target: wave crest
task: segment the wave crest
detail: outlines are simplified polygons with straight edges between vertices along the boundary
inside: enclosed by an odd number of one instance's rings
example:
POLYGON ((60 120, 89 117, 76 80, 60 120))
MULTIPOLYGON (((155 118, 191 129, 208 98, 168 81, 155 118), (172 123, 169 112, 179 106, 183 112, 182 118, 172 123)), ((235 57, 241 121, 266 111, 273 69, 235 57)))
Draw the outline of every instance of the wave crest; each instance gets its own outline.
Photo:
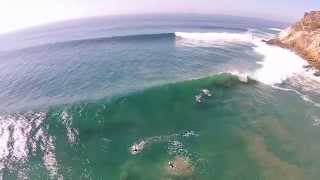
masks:
POLYGON ((175 36, 178 37, 185 39, 200 41, 213 42, 236 42, 234 41, 241 42, 248 42, 252 41, 254 37, 253 36, 251 33, 230 33, 224 32, 218 33, 220 32, 199 33, 180 32, 175 32, 175 36))
MULTIPOLYGON (((290 51, 282 48, 269 45, 261 41, 264 39, 262 39, 256 36, 252 32, 240 33, 229 33, 225 32, 221 33, 216 32, 208 33, 195 33, 181 32, 177 32, 174 34, 178 37, 189 40, 196 41, 200 47, 204 43, 209 44, 213 44, 221 42, 232 43, 237 43, 242 42, 252 44, 254 52, 258 54, 263 56, 262 61, 256 62, 262 66, 255 71, 246 73, 246 76, 249 76, 256 80, 265 84, 270 85, 278 84, 291 77, 297 73, 304 71, 303 67, 306 63, 302 58, 290 51)), ((240 75, 237 72, 236 75, 240 75)))

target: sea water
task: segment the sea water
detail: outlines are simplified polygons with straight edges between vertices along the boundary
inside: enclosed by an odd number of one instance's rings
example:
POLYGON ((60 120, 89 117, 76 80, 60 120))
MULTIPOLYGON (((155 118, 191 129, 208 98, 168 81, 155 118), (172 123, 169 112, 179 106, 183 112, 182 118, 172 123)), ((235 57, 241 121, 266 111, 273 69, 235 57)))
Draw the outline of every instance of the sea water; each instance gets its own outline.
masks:
POLYGON ((133 16, 100 17, 53 24, 1 35, 0 40, 0 173, 1 179, 79 179, 138 180, 193 179, 200 180, 225 179, 278 179, 285 180, 318 179, 320 172, 320 142, 319 79, 313 76, 313 70, 307 70, 302 67, 307 63, 292 52, 265 44, 262 40, 275 37, 287 24, 258 19, 222 16, 186 15, 139 15, 133 16), (191 170, 186 174, 170 174, 168 163, 178 158, 186 160, 191 170))

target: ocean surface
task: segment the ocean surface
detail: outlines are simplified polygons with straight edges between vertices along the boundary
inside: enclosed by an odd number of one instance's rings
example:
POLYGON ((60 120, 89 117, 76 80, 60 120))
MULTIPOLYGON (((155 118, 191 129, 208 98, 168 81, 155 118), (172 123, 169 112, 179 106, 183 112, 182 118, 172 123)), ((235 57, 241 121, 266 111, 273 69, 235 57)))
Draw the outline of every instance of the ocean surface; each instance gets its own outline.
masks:
POLYGON ((226 16, 184 15, 138 15, 128 16, 100 17, 57 23, 0 35, 0 180, 19 179, 41 180, 48 179, 139 180, 301 180, 317 180, 320 176, 320 90, 320 79, 313 75, 314 70, 303 68, 307 63, 290 51, 265 44, 262 40, 274 37, 289 24, 258 19, 226 16), (176 159, 182 159, 182 169, 176 159), (172 170, 169 162, 174 163, 172 170))

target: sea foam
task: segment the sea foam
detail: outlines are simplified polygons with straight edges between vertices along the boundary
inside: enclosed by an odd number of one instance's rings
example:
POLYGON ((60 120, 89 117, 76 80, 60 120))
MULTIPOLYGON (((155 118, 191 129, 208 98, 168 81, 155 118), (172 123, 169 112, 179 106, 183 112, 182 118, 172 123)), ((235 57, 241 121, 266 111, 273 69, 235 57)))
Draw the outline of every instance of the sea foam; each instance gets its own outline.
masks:
POLYGON ((178 37, 186 39, 206 42, 232 42, 236 41, 241 42, 247 42, 253 40, 254 36, 250 33, 237 33, 217 32, 198 33, 180 32, 175 32, 175 36, 178 37))
MULTIPOLYGON (((198 33, 176 32, 175 35, 180 38, 188 40, 198 41, 199 44, 204 43, 208 44, 212 44, 221 42, 230 43, 249 43, 253 45, 253 50, 258 54, 263 56, 262 61, 258 62, 262 67, 252 72, 240 73, 245 75, 245 77, 249 76, 254 79, 268 85, 272 85, 279 84, 285 80, 291 77, 297 73, 300 73, 304 71, 303 66, 307 64, 304 60, 294 53, 288 50, 278 47, 272 46, 262 42, 262 39, 249 32, 241 33, 229 33, 225 32, 221 33, 216 32, 210 33, 198 33)), ((244 77, 241 75, 241 80, 244 77)), ((235 72, 230 72, 233 74, 235 72)))
POLYGON ((305 71, 303 66, 307 64, 303 59, 294 53, 288 50, 279 47, 273 46, 268 45, 262 42, 257 41, 253 43, 257 46, 254 47, 254 51, 259 54, 264 56, 263 61, 258 62, 262 67, 253 73, 253 78, 257 80, 266 84, 271 85, 279 84, 291 77, 297 74, 303 73, 305 71))
MULTIPOLYGON (((246 43, 251 44, 255 53, 262 56, 261 61, 256 62, 262 67, 250 72, 244 72, 240 69, 233 70, 228 73, 238 76, 240 81, 247 82, 249 77, 251 78, 279 90, 290 91, 299 95, 303 100, 312 104, 320 108, 320 103, 316 102, 304 93, 307 92, 311 92, 315 94, 320 94, 318 93, 320 78, 313 76, 314 70, 307 70, 302 66, 307 65, 306 61, 292 51, 275 46, 269 45, 262 41, 263 39, 254 35, 253 31, 249 31, 244 33, 229 33, 225 32, 221 33, 217 32, 209 33, 198 33, 176 32, 175 34, 177 38, 184 40, 188 46, 191 42, 193 46, 210 46, 214 47, 218 44, 220 47, 222 43, 246 43), (284 88, 280 85, 286 81, 291 83, 295 88, 284 88), (297 90, 298 87, 302 90, 297 90)), ((285 36, 291 29, 288 29, 281 31, 280 36, 285 36)), ((181 42, 184 46, 185 42, 181 42)))
POLYGON ((270 30, 280 32, 283 30, 279 28, 267 28, 270 30))

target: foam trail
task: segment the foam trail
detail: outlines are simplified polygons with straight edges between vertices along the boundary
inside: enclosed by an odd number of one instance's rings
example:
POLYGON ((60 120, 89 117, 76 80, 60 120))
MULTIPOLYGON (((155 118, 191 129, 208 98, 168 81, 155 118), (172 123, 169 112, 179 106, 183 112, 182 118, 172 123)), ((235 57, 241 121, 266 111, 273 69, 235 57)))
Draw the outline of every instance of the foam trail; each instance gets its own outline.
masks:
POLYGON ((306 95, 302 93, 297 90, 292 89, 288 88, 285 88, 273 85, 272 87, 276 89, 283 90, 281 91, 286 91, 293 92, 299 95, 303 100, 312 104, 317 107, 320 107, 320 104, 315 102, 306 95))
POLYGON ((176 134, 161 136, 156 136, 145 138, 137 142, 135 142, 131 147, 130 145, 129 151, 132 155, 136 155, 142 152, 145 148, 150 146, 154 144, 163 143, 168 143, 172 146, 169 147, 169 150, 179 149, 179 151, 180 151, 184 150, 182 148, 183 146, 180 141, 176 140, 178 139, 187 138, 194 136, 195 137, 199 136, 193 131, 187 131, 181 134, 176 134))

